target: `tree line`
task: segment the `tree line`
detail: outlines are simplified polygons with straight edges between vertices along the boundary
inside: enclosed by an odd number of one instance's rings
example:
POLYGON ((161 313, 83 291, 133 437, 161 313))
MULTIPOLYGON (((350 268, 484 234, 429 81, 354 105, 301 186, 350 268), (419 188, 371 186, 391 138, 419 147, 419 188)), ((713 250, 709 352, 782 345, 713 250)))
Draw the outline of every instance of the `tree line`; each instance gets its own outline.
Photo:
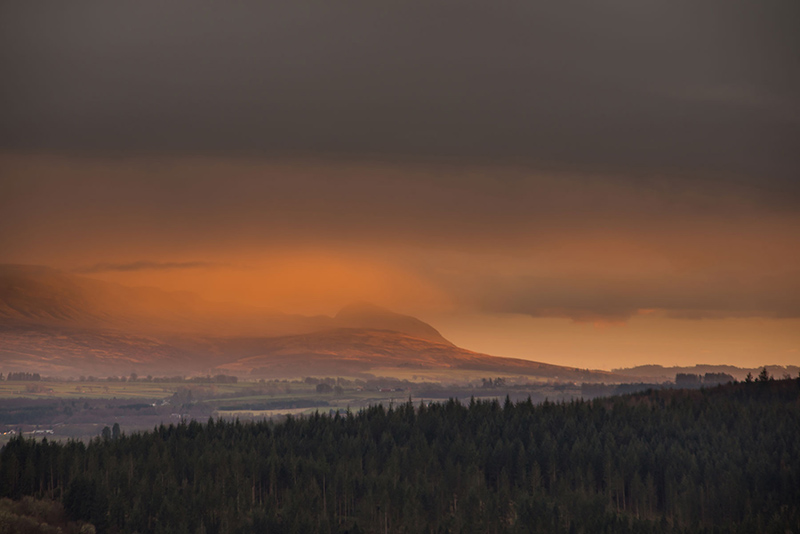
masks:
POLYGON ((89 443, 36 441, 16 436, 0 452, 0 496, 19 499, 25 496, 60 500, 71 519, 92 523, 99 532, 125 533, 364 532, 564 533, 781 532, 800 528, 800 379, 757 381, 699 390, 656 390, 619 397, 562 403, 480 401, 374 406, 355 413, 288 418, 281 423, 213 420, 158 427, 149 432, 126 435, 115 429, 89 443))
MULTIPOLYGON (((9 372, 5 379, 9 381, 41 381, 41 376, 39 373, 19 372, 9 372)), ((2 373, 0 373, 0 381, 4 379, 2 373)))

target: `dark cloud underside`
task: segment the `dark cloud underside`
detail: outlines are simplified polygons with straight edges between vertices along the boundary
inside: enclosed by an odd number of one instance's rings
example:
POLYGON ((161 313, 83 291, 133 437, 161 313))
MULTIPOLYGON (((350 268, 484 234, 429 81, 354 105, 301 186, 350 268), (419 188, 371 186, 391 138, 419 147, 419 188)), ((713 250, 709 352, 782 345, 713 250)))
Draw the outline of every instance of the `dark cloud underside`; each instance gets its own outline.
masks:
POLYGON ((625 321, 640 313, 662 310, 670 317, 688 319, 731 318, 800 318, 800 272, 796 271, 774 276, 732 276, 726 273, 713 272, 675 274, 665 277, 637 277, 633 278, 592 276, 581 278, 554 275, 547 277, 524 276, 513 278, 487 277, 462 286, 460 292, 467 302, 485 311, 498 313, 516 313, 539 317, 563 317, 578 321, 625 321))
MULTIPOLYGON (((317 263, 329 252, 350 257, 345 272, 376 260, 391 265, 441 292, 463 309, 587 320, 620 321, 652 308, 676 317, 800 317, 800 215, 791 203, 781 204, 779 191, 723 180, 697 180, 653 177, 634 181, 600 174, 534 173, 504 167, 404 166, 303 163, 266 163, 260 160, 156 157, 55 157, 1 156, 8 180, 0 184, 0 262, 52 264, 99 274, 150 274, 227 272, 233 278, 239 275, 230 267, 251 256, 270 264, 295 261, 317 263), (317 255, 302 261, 304 251, 316 251, 317 255), (299 260, 291 260, 292 250, 299 250, 299 260)), ((323 272, 306 272, 312 288, 323 272)))
POLYGON ((321 2, 73 1, 0 3, 0 262, 49 263, 103 276, 143 279, 207 275, 251 256, 292 266, 291 251, 310 250, 319 258, 332 251, 358 266, 361 259, 377 260, 431 286, 465 309, 590 320, 621 320, 653 308, 675 317, 800 317, 800 178, 800 3, 796 0, 562 0, 433 0, 321 2))
POLYGON ((36 2, 4 3, 0 16, 0 148, 29 150, 235 152, 266 154, 337 154, 349 157, 443 158, 464 161, 499 161, 573 168, 640 169, 735 174, 752 183, 768 182, 796 196, 800 134, 799 4, 794 0, 704 2, 682 1, 541 2, 517 0, 499 2, 465 1, 344 2, 36 2))

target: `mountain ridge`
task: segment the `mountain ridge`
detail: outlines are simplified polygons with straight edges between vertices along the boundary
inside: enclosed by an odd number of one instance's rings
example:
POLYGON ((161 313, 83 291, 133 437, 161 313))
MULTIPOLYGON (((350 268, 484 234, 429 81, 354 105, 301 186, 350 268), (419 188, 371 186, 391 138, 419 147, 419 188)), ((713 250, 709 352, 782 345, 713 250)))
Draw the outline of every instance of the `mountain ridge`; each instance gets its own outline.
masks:
POLYGON ((138 374, 231 372, 248 376, 366 375, 389 369, 394 371, 431 370, 440 373, 463 371, 512 374, 549 379, 594 381, 603 380, 617 381, 622 377, 603 371, 591 371, 519 359, 491 356, 455 346, 432 326, 416 318, 361 301, 346 305, 334 317, 289 315, 264 309, 205 301, 195 294, 184 292, 173 293, 154 288, 133 288, 42 267, 0 265, 0 365, 11 371, 35 370, 51 374, 138 374))

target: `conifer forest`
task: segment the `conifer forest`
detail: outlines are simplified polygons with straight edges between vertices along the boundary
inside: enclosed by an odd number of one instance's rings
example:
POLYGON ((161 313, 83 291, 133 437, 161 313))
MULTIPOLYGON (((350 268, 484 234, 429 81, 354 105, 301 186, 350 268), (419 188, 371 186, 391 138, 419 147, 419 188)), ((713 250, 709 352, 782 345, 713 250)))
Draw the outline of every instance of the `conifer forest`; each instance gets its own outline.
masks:
MULTIPOLYGON (((90 442, 56 442, 15 437, 0 452, 0 494, 16 501, 26 497, 61 503, 68 519, 98 533, 393 533, 739 533, 800 531, 800 379, 753 381, 697 390, 655 390, 624 396, 558 403, 482 401, 375 406, 353 413, 291 418, 279 423, 211 420, 159 427, 144 433, 108 432, 90 442)), ((0 515, 0 532, 12 532, 7 516, 0 515)))

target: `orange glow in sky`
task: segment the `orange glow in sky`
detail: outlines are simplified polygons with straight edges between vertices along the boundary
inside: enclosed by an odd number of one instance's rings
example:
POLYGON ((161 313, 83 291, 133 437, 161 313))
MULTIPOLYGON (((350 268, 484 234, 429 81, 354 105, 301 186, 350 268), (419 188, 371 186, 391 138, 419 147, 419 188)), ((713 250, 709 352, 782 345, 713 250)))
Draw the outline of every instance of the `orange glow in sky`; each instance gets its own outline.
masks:
POLYGON ((367 301, 393 308, 438 310, 448 306, 447 296, 440 290, 420 278, 380 261, 321 252, 299 251, 294 253, 279 252, 261 259, 251 258, 230 264, 184 269, 145 269, 134 271, 108 271, 90 274, 91 277, 133 286, 151 286, 174 291, 192 291, 211 301, 240 303, 289 313, 314 314, 333 314, 344 305, 356 301, 367 301))
POLYGON ((427 320, 453 342, 471 350, 580 367, 605 368, 652 363, 664 364, 727 363, 748 366, 800 363, 800 215, 776 197, 729 182, 697 179, 643 180, 616 176, 534 172, 519 168, 277 161, 240 158, 149 157, 127 158, 0 154, 5 175, 0 192, 0 263, 40 264, 125 285, 194 292, 210 301, 239 303, 292 313, 329 315, 353 301, 367 301, 427 320))

